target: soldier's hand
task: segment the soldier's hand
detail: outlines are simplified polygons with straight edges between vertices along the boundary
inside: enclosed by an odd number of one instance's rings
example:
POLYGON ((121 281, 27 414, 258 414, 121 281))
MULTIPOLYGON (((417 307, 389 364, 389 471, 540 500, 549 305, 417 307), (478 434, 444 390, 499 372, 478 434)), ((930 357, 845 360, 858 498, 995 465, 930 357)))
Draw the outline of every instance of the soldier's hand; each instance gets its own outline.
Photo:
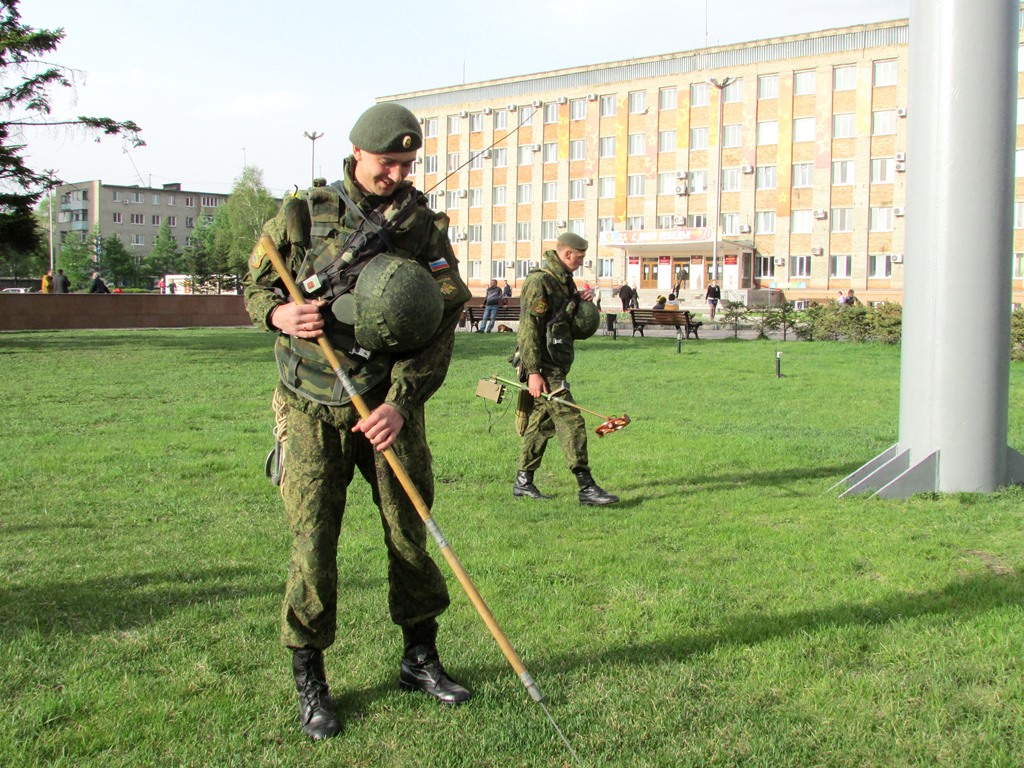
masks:
POLYGON ((543 392, 548 392, 547 384, 543 376, 537 373, 529 374, 528 382, 527 382, 530 394, 534 397, 540 397, 543 392))
POLYGON ((321 299, 304 304, 296 304, 290 301, 275 308, 271 314, 270 321, 273 326, 290 336, 314 340, 323 334, 324 322, 320 309, 327 303, 321 299))
POLYGON ((594 297, 593 291, 590 289, 585 289, 579 292, 581 299, 585 301, 592 301, 594 297))
POLYGON ((404 418, 399 411, 385 403, 376 408, 368 417, 360 419, 353 427, 353 432, 362 432, 377 451, 383 452, 390 448, 395 441, 404 423, 404 418))

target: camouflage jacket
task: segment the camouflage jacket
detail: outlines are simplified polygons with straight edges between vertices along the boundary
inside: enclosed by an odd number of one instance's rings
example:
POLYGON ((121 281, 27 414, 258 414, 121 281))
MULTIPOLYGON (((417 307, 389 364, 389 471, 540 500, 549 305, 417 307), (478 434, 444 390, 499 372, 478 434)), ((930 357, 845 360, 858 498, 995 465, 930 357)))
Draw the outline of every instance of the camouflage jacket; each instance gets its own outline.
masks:
MULTIPOLYGON (((413 194, 416 208, 392 233, 393 254, 414 260, 428 270, 437 282, 445 308, 438 330, 425 346, 413 352, 394 354, 358 350, 350 338, 328 336, 360 394, 386 381, 390 385, 385 400, 407 417, 411 409, 422 405, 443 383, 453 351, 455 324, 470 293, 459 275, 457 262, 447 235, 448 217, 430 210, 419 192, 408 182, 401 182, 390 199, 365 194, 353 180, 354 157, 345 160, 345 177, 337 183, 365 213, 376 208, 389 221, 394 217, 398 202, 413 194)), ((278 214, 264 225, 264 232, 274 241, 297 283, 334 260, 347 236, 360 225, 363 217, 345 209, 344 203, 328 205, 310 202, 326 198, 322 187, 291 195, 284 201, 278 214)), ((297 339, 280 333, 275 350, 284 387, 293 395, 289 400, 310 413, 319 405, 342 405, 350 401, 316 342, 297 339)), ((274 309, 289 299, 269 259, 258 247, 250 260, 244 294, 247 309, 255 325, 271 332, 270 316, 274 309)))
POLYGON ((573 277, 565 268, 555 251, 545 251, 545 264, 539 269, 531 270, 523 282, 520 296, 521 316, 517 339, 520 358, 525 374, 542 373, 547 377, 567 375, 574 359, 574 341, 571 334, 571 324, 563 310, 577 293, 573 277))

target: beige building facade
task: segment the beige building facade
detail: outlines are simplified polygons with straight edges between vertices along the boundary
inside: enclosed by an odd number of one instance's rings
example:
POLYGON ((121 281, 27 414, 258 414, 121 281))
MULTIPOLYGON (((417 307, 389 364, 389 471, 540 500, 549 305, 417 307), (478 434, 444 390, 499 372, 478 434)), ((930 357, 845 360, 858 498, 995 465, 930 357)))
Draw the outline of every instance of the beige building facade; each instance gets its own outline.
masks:
MULTIPOLYGON (((562 231, 575 231, 593 244, 576 279, 607 290, 627 281, 646 292, 668 293, 678 285, 683 300, 702 298, 710 279, 718 279, 726 297, 747 301, 751 290, 778 289, 793 301, 821 301, 852 289, 866 302, 899 301, 902 297, 906 170, 912 155, 907 146, 908 21, 899 20, 383 97, 410 107, 424 125, 425 143, 414 179, 436 208, 448 212, 453 245, 469 284, 479 291, 492 277, 518 285, 562 231)), ((1024 258, 1017 252, 1013 258, 1015 301, 1024 300, 1024 258)), ((1024 203, 1016 203, 1015 251, 1024 251, 1024 203)), ((1019 151, 1015 200, 1024 200, 1023 165, 1019 151)))

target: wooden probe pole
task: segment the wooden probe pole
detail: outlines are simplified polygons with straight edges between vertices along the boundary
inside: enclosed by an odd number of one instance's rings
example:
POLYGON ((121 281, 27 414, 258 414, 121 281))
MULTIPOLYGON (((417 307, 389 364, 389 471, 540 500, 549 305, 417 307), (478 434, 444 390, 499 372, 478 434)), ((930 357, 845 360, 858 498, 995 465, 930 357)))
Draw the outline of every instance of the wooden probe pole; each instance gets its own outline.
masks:
MULTIPOLYGON (((502 652, 535 701, 543 702, 542 693, 496 621, 493 615, 432 517, 430 511, 395 452, 389 448, 383 452, 387 461, 464 590, 497 643, 502 652)), ((324 334, 316 339, 334 371, 344 387, 361 418, 368 418, 371 412, 344 369, 332 345, 324 334)), ((267 254, 294 302, 299 305, 307 303, 297 286, 272 239, 264 234, 258 244, 267 254)))

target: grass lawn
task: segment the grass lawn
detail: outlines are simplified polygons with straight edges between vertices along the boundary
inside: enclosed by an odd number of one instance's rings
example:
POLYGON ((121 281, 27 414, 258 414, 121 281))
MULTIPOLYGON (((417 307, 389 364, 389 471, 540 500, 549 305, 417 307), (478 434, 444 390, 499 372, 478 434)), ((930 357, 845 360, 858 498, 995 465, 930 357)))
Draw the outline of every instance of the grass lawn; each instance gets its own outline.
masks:
MULTIPOLYGON (((478 378, 509 374, 513 336, 460 333, 448 381, 427 407, 437 486, 434 517, 546 697, 546 705, 586 766, 1012 766, 1024 756, 1023 490, 885 500, 837 497, 831 486, 897 440, 899 348, 826 343, 688 340, 677 355, 674 338, 594 338, 580 345, 571 385, 579 403, 608 415, 630 414, 631 426, 590 443, 594 476, 623 502, 608 508, 582 508, 556 443, 536 479, 550 501, 513 500, 511 490, 518 450, 512 409, 473 397, 478 378), (784 378, 774 376, 778 349, 784 378)), ((329 743, 311 744, 300 733, 288 655, 278 644, 277 623, 289 543, 277 491, 261 474, 272 427, 269 399, 276 376, 269 335, 246 329, 19 333, 0 335, 0 414, 5 429, 0 464, 0 766, 572 766, 573 759, 507 663, 452 575, 452 606, 442 619, 440 649, 450 671, 476 693, 470 704, 452 710, 396 689, 401 634, 387 618, 384 550, 379 522, 364 482, 354 482, 342 536, 340 633, 326 665, 346 731, 329 743)), ((1011 367, 1010 443, 1024 448, 1024 366, 1011 367)))

